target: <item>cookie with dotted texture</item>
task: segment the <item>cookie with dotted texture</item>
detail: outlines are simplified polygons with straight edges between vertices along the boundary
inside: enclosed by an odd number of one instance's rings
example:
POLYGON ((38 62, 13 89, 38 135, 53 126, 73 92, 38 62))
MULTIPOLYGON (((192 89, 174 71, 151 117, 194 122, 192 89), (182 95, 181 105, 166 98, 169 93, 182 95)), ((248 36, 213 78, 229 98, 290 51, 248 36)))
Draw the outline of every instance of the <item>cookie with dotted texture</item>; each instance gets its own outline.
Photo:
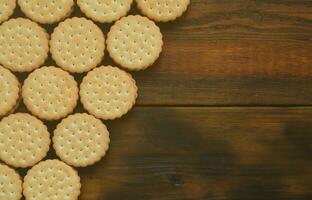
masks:
POLYGON ((110 57, 117 63, 121 66, 129 70, 142 70, 148 67, 154 63, 157 59, 161 53, 163 44, 162 35, 158 26, 152 21, 145 17, 137 15, 129 15, 116 22, 111 28, 108 34, 107 39, 107 47, 110 57))
POLYGON ((93 164, 101 159, 105 154, 109 147, 109 133, 105 125, 98 119, 91 115, 84 113, 78 113, 69 116, 61 121, 57 126, 54 132, 53 141, 53 146, 55 150, 57 155, 65 162, 70 165, 77 167, 84 167, 93 164))
POLYGON ((4 22, 0 27, 0 63, 5 67, 12 71, 21 72, 28 72, 33 70, 37 68, 43 64, 48 57, 49 45, 48 35, 44 29, 34 22, 27 19, 21 18, 17 18, 4 22))
POLYGON ((44 24, 51 24, 60 21, 70 15, 74 2, 73 0, 45 0, 47 1, 39 0, 18 0, 18 4, 25 15, 34 21, 44 24))
POLYGON ((27 200, 77 200, 80 193, 81 184, 80 183, 80 178, 77 172, 73 168, 58 160, 47 160, 41 162, 30 169, 27 174, 24 178, 23 189, 23 193, 27 200))
POLYGON ((172 21, 181 16, 186 11, 188 6, 190 2, 190 0, 136 0, 138 8, 140 9, 143 14, 149 17, 149 18, 159 22, 165 22, 172 21))
POLYGON ((137 96, 137 87, 134 79, 126 72, 116 67, 108 66, 101 66, 91 71, 84 77, 82 82, 80 86, 80 95, 83 106, 86 110, 97 118, 101 118, 105 120, 118 118, 125 114, 132 108, 135 103, 137 96))
POLYGON ((23 101, 29 111, 35 115, 42 119, 49 120, 55 120, 60 119, 66 116, 72 112, 75 107, 77 103, 78 97, 78 87, 76 82, 73 77, 67 72, 59 68, 52 66, 47 67, 45 66, 38 69, 33 72, 25 79, 24 84, 22 88, 22 93, 23 101))
POLYGON ((51 36, 50 49, 52 57, 59 66, 65 70, 74 73, 79 73, 88 71, 97 66, 101 62, 104 55, 105 45, 105 40, 104 35, 100 28, 90 20, 83 18, 79 18, 75 17, 66 20, 58 25, 51 36))
POLYGON ((0 23, 2 23, 2 22, 7 20, 13 13, 16 6, 16 0, 1 0, 0 3, 0 23))
POLYGON ((50 135, 48 131, 46 126, 37 118, 26 113, 15 113, 17 114, 12 114, 2 119, 0 123, 0 159, 10 165, 16 167, 27 167, 32 166, 38 162, 45 157, 49 149, 50 141, 50 135))
POLYGON ((13 111, 18 103, 19 99, 19 90, 20 92, 18 79, 9 70, 4 68, 5 67, 0 66, 0 113, 0 117, 1 117, 13 111))
POLYGON ((0 164, 0 199, 7 200, 20 200, 22 197, 22 182, 20 177, 18 173, 13 169, 3 164, 0 164))
POLYGON ((77 0, 77 3, 83 13, 84 13, 90 18, 96 21, 103 23, 109 23, 117 20, 126 15, 130 9, 133 2, 133 0, 77 0))

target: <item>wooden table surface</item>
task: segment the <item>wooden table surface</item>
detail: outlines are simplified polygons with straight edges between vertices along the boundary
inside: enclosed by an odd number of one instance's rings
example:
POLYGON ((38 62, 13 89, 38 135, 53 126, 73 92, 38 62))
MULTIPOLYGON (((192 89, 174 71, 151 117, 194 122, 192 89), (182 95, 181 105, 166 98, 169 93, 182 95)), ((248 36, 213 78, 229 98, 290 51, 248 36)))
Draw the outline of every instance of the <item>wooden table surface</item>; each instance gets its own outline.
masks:
MULTIPOLYGON (((312 199, 312 26, 312 0, 192 0, 187 12, 175 22, 159 24, 164 37, 164 49, 158 61, 150 68, 141 72, 133 73, 139 88, 139 97, 136 107, 128 114, 121 119, 105 122, 111 133, 111 145, 107 156, 94 166, 78 169, 82 183, 81 200, 175 200, 272 199, 295 200, 312 199)), ((110 25, 99 25, 106 34, 110 25)), ((107 56, 102 64, 114 64, 107 56)), ((57 122, 47 123, 52 132, 57 122)), ((83 16, 76 7, 73 15, 83 16)), ((51 32, 56 25, 44 26, 51 32)), ((47 158, 55 158, 53 149, 47 158)), ((20 74, 19 79, 23 80, 28 74, 20 74)), ((134 5, 131 13, 139 13, 134 5)), ((80 83, 82 75, 76 76, 76 80, 80 83)), ((18 10, 14 17, 23 16, 18 10)), ((23 176, 27 170, 19 170, 23 176)), ((50 58, 46 64, 53 64, 50 58)), ((22 105, 19 111, 26 111, 22 105)), ((83 111, 80 106, 75 110, 83 111)))

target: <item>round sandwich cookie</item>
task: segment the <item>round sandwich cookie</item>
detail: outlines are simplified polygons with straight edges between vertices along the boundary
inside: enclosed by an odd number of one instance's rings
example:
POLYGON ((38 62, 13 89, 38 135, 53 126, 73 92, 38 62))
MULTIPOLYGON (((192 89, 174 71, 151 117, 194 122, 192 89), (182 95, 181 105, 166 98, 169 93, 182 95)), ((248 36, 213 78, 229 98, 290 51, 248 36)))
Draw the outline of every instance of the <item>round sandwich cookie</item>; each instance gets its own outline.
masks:
POLYGON ((24 178, 23 189, 23 193, 26 199, 27 200, 77 200, 80 193, 81 184, 80 183, 80 178, 75 170, 71 167, 60 161, 55 159, 56 160, 48 160, 40 162, 29 170, 24 178))
POLYGON ((16 114, 12 114, 2 119, 0 123, 0 159, 6 163, 12 166, 17 167, 27 167, 32 166, 38 162, 45 157, 49 149, 50 141, 50 135, 48 131, 46 126, 37 118, 26 113, 18 113, 16 114))
POLYGON ((44 24, 51 24, 60 21, 70 15, 74 2, 73 0, 18 0, 18 4, 25 15, 34 21, 44 24))
POLYGON ((65 70, 74 73, 79 73, 88 71, 97 66, 101 62, 104 55, 105 45, 105 40, 104 35, 100 28, 90 20, 83 18, 79 18, 75 17, 66 20, 58 25, 51 36, 50 49, 52 57, 59 66, 65 70))
POLYGON ((62 118, 66 116, 71 113, 74 109, 77 103, 78 97, 78 87, 76 82, 73 77, 67 72, 59 68, 52 66, 45 66, 38 69, 33 72, 25 79, 24 84, 22 88, 22 93, 23 101, 29 111, 35 115, 42 119, 49 120, 57 120, 62 118))
POLYGON ((2 23, 2 22, 7 20, 13 13, 16 6, 16 0, 1 0, 0 3, 0 23, 2 23))
POLYGON ((20 92, 19 86, 20 86, 17 78, 7 69, 1 66, 0 67, 0 118, 14 111, 18 104, 19 100, 19 90, 20 92))
POLYGON ((54 132, 53 141, 53 146, 55 150, 57 155, 65 162, 70 165, 77 167, 84 167, 93 164, 101 159, 105 154, 109 147, 109 133, 105 125, 98 119, 91 115, 84 113, 76 113, 78 114, 71 115, 61 121, 57 126, 54 132))
POLYGON ((144 15, 148 16, 149 18, 154 20, 158 22, 163 22, 172 21, 179 17, 186 11, 188 6, 190 2, 190 0, 156 0, 158 1, 152 0, 136 0, 138 7, 144 15))
POLYGON ((133 0, 77 0, 77 3, 80 8, 82 12, 86 14, 86 16, 94 20, 103 23, 109 23, 117 20, 126 15, 130 9, 132 4, 133 0))
POLYGON ((82 82, 80 86, 80 95, 83 106, 88 112, 98 118, 104 119, 105 120, 118 118, 125 114, 132 108, 135 103, 137 96, 137 87, 134 79, 126 72, 116 67, 108 66, 102 66, 92 70, 84 77, 82 82))
POLYGON ((0 164, 0 199, 7 200, 20 200, 22 197, 22 181, 18 173, 13 169, 3 164, 0 164))
POLYGON ((117 63, 121 66, 129 70, 141 70, 147 68, 155 62, 159 56, 162 50, 163 41, 162 40, 162 35, 158 26, 152 21, 145 17, 137 15, 129 15, 116 22, 111 28, 108 34, 107 39, 107 47, 110 57, 117 63))
POLYGON ((49 45, 48 35, 44 29, 34 22, 27 19, 21 18, 17 18, 4 22, 0 27, 0 63, 5 67, 12 71, 19 72, 28 72, 42 65, 48 57, 49 45))

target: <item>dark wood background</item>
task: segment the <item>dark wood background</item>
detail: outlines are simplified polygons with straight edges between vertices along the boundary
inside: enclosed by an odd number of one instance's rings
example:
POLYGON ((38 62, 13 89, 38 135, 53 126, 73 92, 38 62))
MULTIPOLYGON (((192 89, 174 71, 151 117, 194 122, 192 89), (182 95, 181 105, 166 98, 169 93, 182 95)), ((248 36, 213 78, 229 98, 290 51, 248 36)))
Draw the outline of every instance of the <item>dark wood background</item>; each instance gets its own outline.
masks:
MULTIPOLYGON (((145 71, 133 73, 139 88, 139 97, 136 107, 127 115, 120 119, 106 122, 111 134, 111 145, 107 156, 94 166, 78 169, 82 182, 81 200, 216 200, 235 199, 240 200, 263 199, 304 200, 312 199, 312 30, 312 0, 192 0, 187 12, 175 22, 159 24, 164 37, 164 48, 160 58, 154 65, 145 71)), ((110 25, 98 24, 106 35, 110 25)), ((84 16, 76 6, 73 16, 84 16)), ((46 122, 52 132, 57 122, 46 122)), ((103 64, 113 64, 106 54, 103 64)), ((43 26, 51 33, 55 25, 43 26)), ((19 74, 19 78, 22 82, 28 74, 19 74)), ((13 17, 24 16, 18 9, 13 17)), ((76 80, 80 83, 82 75, 75 75, 76 80)), ((139 13, 134 4, 131 13, 139 13)), ((53 149, 47 158, 55 158, 53 149)), ((54 63, 50 58, 45 65, 50 65, 54 63)), ((75 111, 83 112, 80 104, 75 111)), ((26 174, 26 169, 19 170, 22 175, 26 174)), ((18 111, 26 111, 23 104, 18 111)))

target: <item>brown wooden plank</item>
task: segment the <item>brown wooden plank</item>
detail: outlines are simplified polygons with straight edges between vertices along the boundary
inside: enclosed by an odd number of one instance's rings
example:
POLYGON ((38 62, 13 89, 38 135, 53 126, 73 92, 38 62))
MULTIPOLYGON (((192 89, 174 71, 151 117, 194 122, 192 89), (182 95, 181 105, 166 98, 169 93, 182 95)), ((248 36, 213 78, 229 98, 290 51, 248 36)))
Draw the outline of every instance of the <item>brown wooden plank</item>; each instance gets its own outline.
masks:
MULTIPOLYGON (((237 107, 219 108, 199 107, 195 108, 173 107, 137 107, 122 119, 106 122, 111 134, 111 145, 107 156, 94 166, 79 169, 79 173, 82 178, 82 189, 81 200, 91 200, 108 199, 112 200, 129 199, 193 200, 204 199, 212 199, 216 200, 227 199, 247 200, 254 199, 288 199, 295 200, 312 199, 312 171, 311 167, 312 139, 312 108, 292 108, 288 107, 278 108, 241 108, 237 107)), ((50 131, 54 129, 55 123, 49 123, 50 131)), ((55 158, 52 149, 49 158, 55 158)), ((20 173, 25 174, 25 169, 20 173)))
MULTIPOLYGON (((111 147, 107 156, 96 165, 79 170, 83 185, 81 199, 95 200, 102 199, 160 199, 164 200, 231 199, 312 199, 311 141, 311 120, 312 108, 291 107, 271 108, 267 107, 251 108, 230 107, 226 108, 190 107, 137 107, 123 118, 107 123, 111 132, 111 147)), ((193 0, 188 11, 183 17, 173 23, 159 24, 164 35, 165 44, 163 53, 155 65, 146 71, 134 73, 140 92, 138 105, 312 105, 312 87, 310 83, 312 76, 312 2, 308 0, 227 0, 220 1, 208 0, 193 0)), ((49 122, 49 128, 52 133, 57 122, 49 122)), ((84 16, 76 7, 73 16, 84 16)), ((107 55, 102 64, 113 64, 107 55)), ((45 26, 50 34, 56 25, 45 26)), ((100 25, 106 34, 110 25, 100 25)), ((18 74, 21 82, 28 74, 18 74)), ((74 76, 80 82, 84 74, 74 76)), ((52 150, 47 158, 56 158, 52 150)), ((18 9, 14 17, 23 16, 18 9)), ((18 170, 23 176, 27 169, 18 170)), ((26 111, 22 104, 18 111, 26 111)), ((55 63, 49 58, 47 65, 55 63)), ((138 13, 134 6, 132 13, 138 13)), ((81 105, 75 111, 82 111, 81 105)))
MULTIPOLYGON (((134 74, 139 86, 139 97, 138 104, 143 105, 272 105, 312 105, 312 99, 312 72, 312 1, 308 0, 227 0, 223 1, 205 0, 192 0, 190 7, 183 17, 174 22, 159 24, 164 35, 164 50, 159 60, 148 70, 140 72, 134 74)), ((110 24, 99 24, 105 33, 109 30, 110 24)), ((76 6, 73 16, 84 16, 76 6)), ((43 26, 51 33, 56 24, 43 26)), ((102 64, 115 64, 106 56, 102 64)), ((24 16, 18 9, 13 17, 24 16)), ((138 13, 134 5, 131 14, 138 13)), ((51 59, 45 64, 54 64, 51 59)), ((21 80, 27 75, 19 75, 21 80)), ((75 77, 79 81, 83 75, 75 77)))
POLYGON ((146 72, 139 73, 137 77, 141 90, 140 104, 169 104, 230 105, 273 105, 312 104, 312 90, 310 86, 312 71, 312 1, 276 1, 271 0, 261 1, 252 0, 224 1, 194 0, 185 16, 173 23, 161 25, 165 38, 165 45, 163 53, 158 63, 152 68, 146 72))

